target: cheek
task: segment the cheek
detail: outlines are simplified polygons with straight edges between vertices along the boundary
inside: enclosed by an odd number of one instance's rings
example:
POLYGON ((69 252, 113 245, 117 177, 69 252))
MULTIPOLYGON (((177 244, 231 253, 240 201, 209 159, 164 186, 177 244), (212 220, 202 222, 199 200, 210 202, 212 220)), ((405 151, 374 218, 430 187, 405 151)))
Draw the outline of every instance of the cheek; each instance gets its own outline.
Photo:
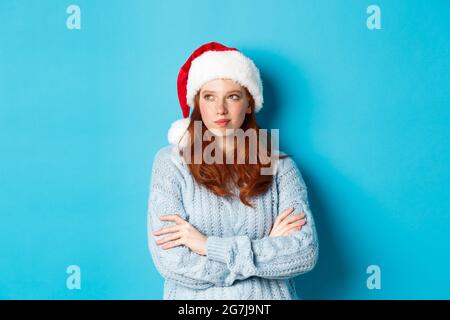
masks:
POLYGON ((200 105, 200 111, 203 122, 209 122, 211 119, 211 113, 210 108, 201 104, 200 105))
POLYGON ((247 108, 245 104, 244 104, 237 106, 233 111, 233 118, 240 121, 244 119, 246 114, 246 110, 247 108))

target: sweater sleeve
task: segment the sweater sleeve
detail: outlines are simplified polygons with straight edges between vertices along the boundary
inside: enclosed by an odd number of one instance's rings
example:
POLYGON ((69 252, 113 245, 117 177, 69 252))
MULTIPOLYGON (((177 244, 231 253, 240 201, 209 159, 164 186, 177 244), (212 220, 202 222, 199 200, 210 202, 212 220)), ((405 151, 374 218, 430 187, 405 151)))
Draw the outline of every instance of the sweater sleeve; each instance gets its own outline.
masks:
POLYGON ((227 282, 226 277, 231 274, 224 263, 211 260, 204 256, 191 251, 187 246, 178 246, 165 250, 158 246, 155 241, 166 236, 165 234, 158 237, 154 236, 152 232, 167 226, 174 225, 173 221, 162 221, 158 218, 163 215, 172 214, 177 214, 187 222, 189 218, 184 208, 182 198, 182 190, 184 183, 183 177, 179 167, 170 158, 170 152, 166 149, 161 149, 156 155, 153 163, 149 195, 147 219, 148 247, 155 265, 160 274, 165 278, 176 282, 184 286, 195 289, 204 289, 214 286, 227 286, 227 282))
POLYGON ((307 190, 301 174, 294 161, 289 157, 279 161, 279 171, 276 177, 279 197, 278 214, 291 207, 295 208, 294 213, 304 213, 306 217, 306 223, 300 230, 296 230, 288 236, 266 237, 254 240, 245 235, 223 237, 209 236, 207 242, 207 257, 214 261, 222 262, 226 264, 234 279, 244 279, 252 276, 256 276, 271 279, 287 279, 308 272, 313 269, 318 259, 319 244, 313 217, 309 207, 307 196, 307 190))

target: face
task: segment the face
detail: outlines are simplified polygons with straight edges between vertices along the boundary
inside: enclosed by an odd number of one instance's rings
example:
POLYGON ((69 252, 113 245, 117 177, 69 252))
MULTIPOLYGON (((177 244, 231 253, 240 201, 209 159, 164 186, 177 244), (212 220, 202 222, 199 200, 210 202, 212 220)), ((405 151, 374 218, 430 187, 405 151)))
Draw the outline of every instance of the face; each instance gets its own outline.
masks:
MULTIPOLYGON (((236 129, 240 128, 244 121, 245 115, 251 113, 251 109, 245 88, 236 82, 230 79, 214 79, 203 85, 200 90, 199 105, 202 118, 205 125, 214 135, 226 135, 226 129, 236 129), (219 123, 215 121, 224 119, 229 120, 227 123, 219 123)), ((234 130, 228 130, 229 134, 234 130)))

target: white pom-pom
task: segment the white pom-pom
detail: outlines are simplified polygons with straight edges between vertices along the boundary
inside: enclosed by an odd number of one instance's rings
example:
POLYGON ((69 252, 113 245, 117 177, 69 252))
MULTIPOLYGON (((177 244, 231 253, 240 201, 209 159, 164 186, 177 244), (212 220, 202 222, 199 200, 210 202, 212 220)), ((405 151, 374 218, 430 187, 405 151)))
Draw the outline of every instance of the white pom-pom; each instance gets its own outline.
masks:
POLYGON ((177 145, 177 144, 181 147, 186 147, 189 141, 189 132, 187 132, 187 128, 188 128, 190 122, 190 118, 182 118, 184 119, 179 119, 172 123, 172 124, 168 132, 168 139, 169 143, 173 145, 177 145))

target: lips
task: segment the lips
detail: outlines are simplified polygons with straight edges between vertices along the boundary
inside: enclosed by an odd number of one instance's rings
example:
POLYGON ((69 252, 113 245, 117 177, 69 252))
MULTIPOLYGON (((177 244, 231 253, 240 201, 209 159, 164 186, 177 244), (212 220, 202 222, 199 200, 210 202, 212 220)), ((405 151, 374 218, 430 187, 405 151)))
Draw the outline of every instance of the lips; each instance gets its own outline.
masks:
POLYGON ((222 120, 215 121, 215 123, 222 126, 226 125, 231 121, 229 120, 224 119, 222 120))

